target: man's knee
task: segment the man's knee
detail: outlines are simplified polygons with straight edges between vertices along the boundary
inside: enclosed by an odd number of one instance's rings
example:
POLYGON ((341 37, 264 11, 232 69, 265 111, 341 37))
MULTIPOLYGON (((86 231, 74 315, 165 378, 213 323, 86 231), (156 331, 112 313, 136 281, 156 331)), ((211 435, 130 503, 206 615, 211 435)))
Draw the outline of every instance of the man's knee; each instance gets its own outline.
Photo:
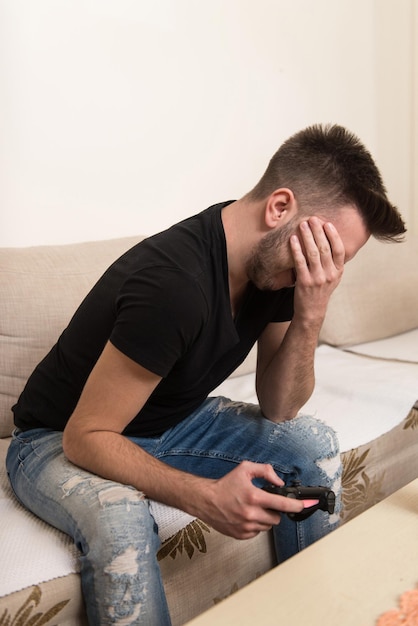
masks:
POLYGON ((317 460, 327 458, 331 459, 339 455, 339 442, 336 433, 332 427, 310 415, 300 415, 292 421, 292 425, 299 437, 300 443, 311 451, 311 455, 317 460))
POLYGON ((283 437, 286 437, 286 447, 296 474, 301 477, 305 475, 305 480, 323 481, 327 484, 335 483, 341 476, 341 465, 338 439, 334 430, 323 422, 309 415, 301 415, 291 420, 279 424, 270 434, 270 443, 274 444, 275 438, 283 446, 283 437))
POLYGON ((339 443, 335 431, 329 426, 323 422, 309 415, 300 415, 295 418, 280 424, 280 428, 290 438, 301 451, 309 452, 309 456, 315 460, 321 458, 333 458, 339 454, 339 443))

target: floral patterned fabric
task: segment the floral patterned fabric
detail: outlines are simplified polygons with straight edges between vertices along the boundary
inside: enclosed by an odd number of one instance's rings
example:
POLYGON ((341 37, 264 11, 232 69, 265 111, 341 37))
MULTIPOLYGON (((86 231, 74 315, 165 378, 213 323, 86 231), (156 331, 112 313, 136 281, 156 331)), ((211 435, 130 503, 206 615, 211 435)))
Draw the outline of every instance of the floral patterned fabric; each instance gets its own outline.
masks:
POLYGON ((345 522, 353 518, 414 479, 418 476, 418 408, 413 408, 403 422, 371 443, 343 453, 343 474, 342 478, 343 494, 343 506, 342 521, 345 522))

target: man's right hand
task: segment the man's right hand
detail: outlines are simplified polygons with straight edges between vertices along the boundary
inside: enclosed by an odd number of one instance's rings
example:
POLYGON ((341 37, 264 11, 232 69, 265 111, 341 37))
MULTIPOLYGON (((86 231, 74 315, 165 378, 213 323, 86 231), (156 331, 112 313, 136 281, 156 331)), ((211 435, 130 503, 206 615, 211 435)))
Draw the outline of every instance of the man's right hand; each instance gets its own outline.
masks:
POLYGON ((281 513, 300 513, 304 507, 303 501, 269 493, 255 486, 252 481, 255 478, 261 478, 270 483, 281 486, 285 483, 278 477, 271 465, 262 464, 244 461, 228 474, 218 480, 210 481, 202 494, 203 502, 202 509, 198 515, 207 523, 215 529, 224 534, 239 539, 248 539, 254 537, 263 531, 269 530, 275 525, 280 523, 281 513))

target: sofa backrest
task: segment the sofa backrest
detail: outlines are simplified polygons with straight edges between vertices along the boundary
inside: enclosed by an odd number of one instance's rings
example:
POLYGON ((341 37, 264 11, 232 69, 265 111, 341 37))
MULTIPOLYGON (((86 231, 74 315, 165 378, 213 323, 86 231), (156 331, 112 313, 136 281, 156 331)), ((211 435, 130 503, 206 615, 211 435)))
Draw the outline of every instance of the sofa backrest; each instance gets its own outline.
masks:
POLYGON ((418 327, 418 237, 407 235, 405 241, 400 243, 385 243, 371 239, 361 251, 346 265, 341 283, 332 295, 320 336, 320 341, 337 347, 350 346, 396 335, 418 327))
POLYGON ((41 246, 25 248, 0 248, 0 437, 10 436, 13 428, 11 407, 16 401, 28 377, 36 365, 50 349, 84 297, 106 268, 120 255, 143 238, 131 237, 112 240, 53 246, 41 246))

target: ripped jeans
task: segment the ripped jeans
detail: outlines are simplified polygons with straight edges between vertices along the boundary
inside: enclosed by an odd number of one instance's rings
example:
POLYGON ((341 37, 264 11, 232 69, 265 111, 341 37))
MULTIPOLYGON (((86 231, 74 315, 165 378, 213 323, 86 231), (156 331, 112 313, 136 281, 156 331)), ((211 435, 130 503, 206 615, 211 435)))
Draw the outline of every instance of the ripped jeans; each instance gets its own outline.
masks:
MULTIPOLYGON (((45 429, 35 429, 27 432, 16 431, 8 452, 7 468, 12 487, 22 504, 44 520, 72 537, 80 552, 81 579, 89 624, 93 626, 120 625, 168 626, 171 622, 156 554, 160 545, 157 526, 151 514, 148 500, 133 487, 118 484, 86 472, 67 461, 62 451, 62 433, 45 429)), ((333 489, 338 497, 334 515, 318 511, 302 522, 293 522, 285 515, 274 531, 277 559, 281 562, 328 533, 339 524, 341 469, 336 435, 328 426, 310 416, 301 416, 278 425, 263 417, 258 406, 229 401, 225 398, 208 398, 199 409, 182 422, 156 438, 130 438, 160 460, 185 471, 206 477, 219 478, 244 460, 271 464, 286 484, 298 479, 303 485, 322 485, 333 489)))

